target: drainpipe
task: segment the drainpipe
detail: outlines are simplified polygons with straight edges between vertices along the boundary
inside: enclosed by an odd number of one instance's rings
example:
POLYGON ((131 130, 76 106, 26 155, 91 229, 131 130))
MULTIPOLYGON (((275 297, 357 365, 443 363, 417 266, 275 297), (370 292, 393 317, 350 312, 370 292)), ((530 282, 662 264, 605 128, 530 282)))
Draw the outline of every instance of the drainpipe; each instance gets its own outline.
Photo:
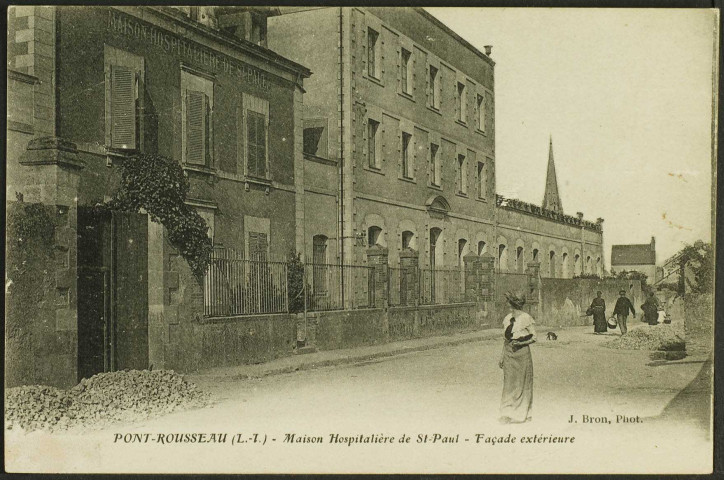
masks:
POLYGON ((585 266, 584 243, 585 245, 584 237, 583 212, 577 212, 577 216, 579 220, 581 227, 581 251, 580 260, 581 270, 580 275, 583 275, 585 271, 585 266))
POLYGON ((338 238, 340 239, 341 301, 343 309, 345 300, 344 296, 345 292, 344 272, 345 254, 344 244, 345 242, 344 219, 344 163, 345 159, 344 152, 344 94, 343 75, 344 71, 343 58, 343 7, 339 7, 339 44, 338 48, 339 52, 339 88, 340 94, 339 98, 340 140, 339 176, 340 186, 339 191, 340 193, 338 206, 339 216, 338 238))

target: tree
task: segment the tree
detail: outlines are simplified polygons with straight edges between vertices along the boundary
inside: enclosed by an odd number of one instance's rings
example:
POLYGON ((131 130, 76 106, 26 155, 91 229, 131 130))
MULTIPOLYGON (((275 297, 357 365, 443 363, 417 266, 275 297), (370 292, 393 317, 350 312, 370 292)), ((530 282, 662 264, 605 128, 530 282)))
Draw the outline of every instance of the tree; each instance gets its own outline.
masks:
POLYGON ((706 293, 711 292, 713 288, 715 271, 714 268, 714 252, 711 244, 698 240, 692 245, 685 246, 677 255, 679 259, 680 271, 679 288, 683 293, 686 282, 686 287, 695 293, 706 293), (694 282, 686 279, 685 271, 688 267, 693 274, 694 282))

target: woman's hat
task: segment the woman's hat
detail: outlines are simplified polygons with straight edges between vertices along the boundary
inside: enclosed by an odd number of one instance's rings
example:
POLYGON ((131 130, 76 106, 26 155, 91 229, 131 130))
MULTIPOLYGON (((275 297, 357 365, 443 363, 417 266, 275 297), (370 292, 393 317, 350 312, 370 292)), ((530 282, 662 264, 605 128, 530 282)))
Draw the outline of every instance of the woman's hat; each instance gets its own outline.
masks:
POLYGON ((625 295, 626 293, 626 291, 624 290, 620 290, 619 293, 619 295, 625 295))
POLYGON ((526 301, 525 296, 521 294, 515 293, 509 291, 504 294, 510 305, 517 309, 521 309, 524 305, 526 301))

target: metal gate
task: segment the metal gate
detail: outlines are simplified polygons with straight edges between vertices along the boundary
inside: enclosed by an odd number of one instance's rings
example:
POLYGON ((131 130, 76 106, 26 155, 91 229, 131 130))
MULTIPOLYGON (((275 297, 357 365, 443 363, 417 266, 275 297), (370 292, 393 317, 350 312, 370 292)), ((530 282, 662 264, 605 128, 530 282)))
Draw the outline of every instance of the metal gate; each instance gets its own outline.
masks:
POLYGON ((148 294, 147 271, 147 215, 122 212, 116 212, 90 207, 78 207, 78 378, 87 378, 97 373, 126 369, 143 369, 148 367, 148 294))

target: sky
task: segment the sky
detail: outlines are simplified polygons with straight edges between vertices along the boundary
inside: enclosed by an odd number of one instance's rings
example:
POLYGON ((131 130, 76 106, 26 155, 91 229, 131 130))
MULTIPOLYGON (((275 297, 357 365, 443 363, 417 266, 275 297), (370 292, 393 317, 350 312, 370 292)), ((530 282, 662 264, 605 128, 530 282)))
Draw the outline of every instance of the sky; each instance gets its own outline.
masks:
POLYGON ((589 221, 604 217, 604 253, 607 269, 610 265, 611 244, 648 244, 654 235, 659 265, 686 244, 701 239, 711 242, 712 156, 712 70, 717 20, 714 10, 639 9, 611 10, 598 9, 428 8, 426 9, 481 51, 485 45, 493 45, 491 57, 495 61, 496 181, 499 194, 540 205, 543 199, 550 137, 552 137, 559 190, 564 213, 572 215, 581 210, 589 221))

